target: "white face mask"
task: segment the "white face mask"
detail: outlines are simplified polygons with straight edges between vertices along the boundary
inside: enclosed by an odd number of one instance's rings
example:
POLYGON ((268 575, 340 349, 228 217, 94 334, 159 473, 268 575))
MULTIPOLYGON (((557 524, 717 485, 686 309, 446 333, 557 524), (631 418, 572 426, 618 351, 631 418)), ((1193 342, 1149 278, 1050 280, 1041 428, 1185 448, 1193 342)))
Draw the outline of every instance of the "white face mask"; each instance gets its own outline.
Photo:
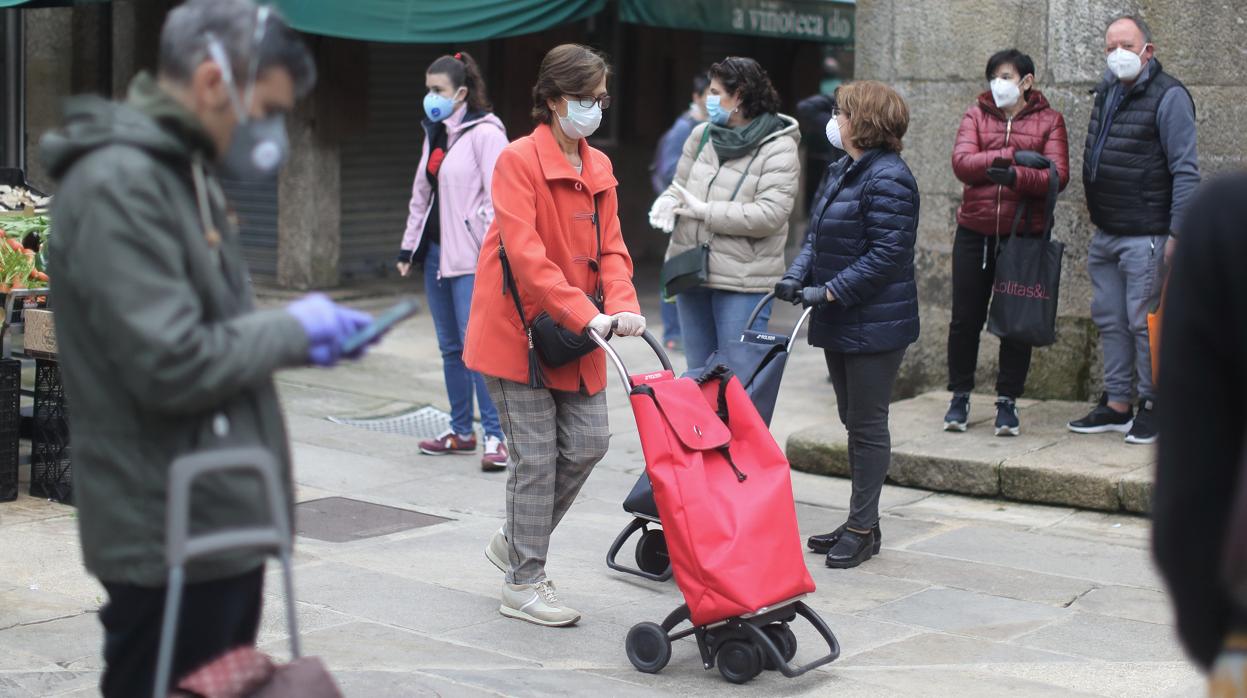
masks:
POLYGON ((564 133, 569 137, 578 139, 590 137, 598 128, 602 119, 602 111, 600 105, 596 103, 589 107, 585 107, 564 97, 564 101, 567 102, 567 116, 559 116, 559 123, 564 133))
POLYGON ((1018 102, 1021 93, 1019 85, 1010 80, 1003 78, 995 78, 990 83, 990 87, 995 104, 999 108, 1004 109, 1012 107, 1018 102))
POLYGON ((828 122, 826 128, 826 136, 831 145, 837 149, 844 150, 844 145, 838 122, 838 118, 833 116, 828 122))
POLYGON ((1138 55, 1124 48, 1120 47, 1108 54, 1106 60, 1109 70, 1120 80, 1133 80, 1139 75, 1142 69, 1141 53, 1146 50, 1146 44, 1138 55))

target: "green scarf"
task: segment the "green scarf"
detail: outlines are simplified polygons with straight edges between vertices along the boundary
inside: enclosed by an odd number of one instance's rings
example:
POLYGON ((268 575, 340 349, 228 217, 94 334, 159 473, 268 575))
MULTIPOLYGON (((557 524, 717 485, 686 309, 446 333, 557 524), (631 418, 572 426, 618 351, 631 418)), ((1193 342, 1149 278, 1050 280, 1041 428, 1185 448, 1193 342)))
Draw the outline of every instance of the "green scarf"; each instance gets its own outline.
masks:
POLYGON ((713 124, 709 125, 711 139, 720 162, 726 161, 742 157, 754 151, 763 139, 786 126, 785 122, 774 113, 764 113, 744 127, 735 128, 713 124))

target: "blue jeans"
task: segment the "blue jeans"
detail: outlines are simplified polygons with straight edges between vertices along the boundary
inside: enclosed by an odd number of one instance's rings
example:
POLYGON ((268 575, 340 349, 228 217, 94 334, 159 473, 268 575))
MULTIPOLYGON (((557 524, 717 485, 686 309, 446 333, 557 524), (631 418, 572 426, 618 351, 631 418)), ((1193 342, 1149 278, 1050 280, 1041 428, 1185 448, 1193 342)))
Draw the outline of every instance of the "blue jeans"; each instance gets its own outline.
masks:
POLYGON ((660 298, 661 320, 663 327, 663 338, 664 343, 681 339, 681 328, 679 316, 675 300, 667 301, 660 290, 660 298))
POLYGON ((469 275, 438 279, 440 247, 431 243, 424 265, 425 284, 428 307, 433 318, 439 347, 442 354, 444 378, 451 409, 451 427, 457 435, 473 434, 473 389, 480 409, 482 425, 486 436, 495 436, 501 439, 503 435, 497 410, 488 393, 481 375, 468 369, 462 359, 463 344, 468 321, 475 276, 469 275))
MULTIPOLYGON (((752 310, 765 294, 727 291, 698 287, 678 295, 676 300, 688 369, 703 367, 711 353, 733 341, 738 341, 752 310)), ((765 331, 770 315, 769 303, 754 322, 753 329, 765 331)))

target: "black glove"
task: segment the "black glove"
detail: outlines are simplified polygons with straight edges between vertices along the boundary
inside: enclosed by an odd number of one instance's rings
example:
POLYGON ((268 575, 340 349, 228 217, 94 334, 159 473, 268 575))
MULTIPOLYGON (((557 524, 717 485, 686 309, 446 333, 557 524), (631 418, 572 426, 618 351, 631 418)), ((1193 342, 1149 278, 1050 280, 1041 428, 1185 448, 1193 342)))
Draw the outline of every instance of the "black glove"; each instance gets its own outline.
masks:
POLYGON ((987 178, 993 182, 1000 185, 1012 187, 1016 181, 1016 173, 1013 167, 1002 168, 988 167, 986 171, 987 178))
POLYGON ((1019 166, 1031 168, 1047 170, 1051 162, 1050 160, 1038 152, 1029 150, 1019 150, 1014 153, 1014 163, 1019 166))
POLYGON ((798 302, 798 296, 801 292, 802 286, 801 282, 795 279, 789 278, 783 278, 774 286, 774 296, 779 300, 789 302, 794 304, 798 302))
POLYGON ((803 307, 817 307, 829 303, 827 286, 822 285, 805 287, 800 293, 800 302, 803 307))

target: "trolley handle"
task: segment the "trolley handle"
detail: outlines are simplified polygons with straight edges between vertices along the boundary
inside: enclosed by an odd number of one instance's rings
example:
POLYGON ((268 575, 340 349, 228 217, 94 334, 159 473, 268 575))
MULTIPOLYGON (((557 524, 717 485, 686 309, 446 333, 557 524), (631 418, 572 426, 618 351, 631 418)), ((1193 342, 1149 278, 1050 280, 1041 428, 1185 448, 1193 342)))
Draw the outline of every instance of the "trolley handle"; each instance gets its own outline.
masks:
MULTIPOLYGON (((625 387, 625 392, 630 392, 632 388, 628 372, 619 354, 610 346, 609 342, 593 329, 587 329, 588 336, 603 349, 607 356, 615 366, 625 387)), ((660 342, 646 329, 641 336, 658 357, 664 370, 673 371, 672 365, 660 342)))
MULTIPOLYGON (((743 332, 748 332, 753 326, 759 315, 766 306, 775 299, 775 295, 773 291, 765 294, 755 306, 743 328, 743 332)), ((789 341, 786 347, 787 351, 791 352, 801 328, 808 320, 813 311, 813 307, 807 307, 803 312, 789 334, 789 341)), ((745 336, 742 332, 741 341, 745 341, 745 336)))

